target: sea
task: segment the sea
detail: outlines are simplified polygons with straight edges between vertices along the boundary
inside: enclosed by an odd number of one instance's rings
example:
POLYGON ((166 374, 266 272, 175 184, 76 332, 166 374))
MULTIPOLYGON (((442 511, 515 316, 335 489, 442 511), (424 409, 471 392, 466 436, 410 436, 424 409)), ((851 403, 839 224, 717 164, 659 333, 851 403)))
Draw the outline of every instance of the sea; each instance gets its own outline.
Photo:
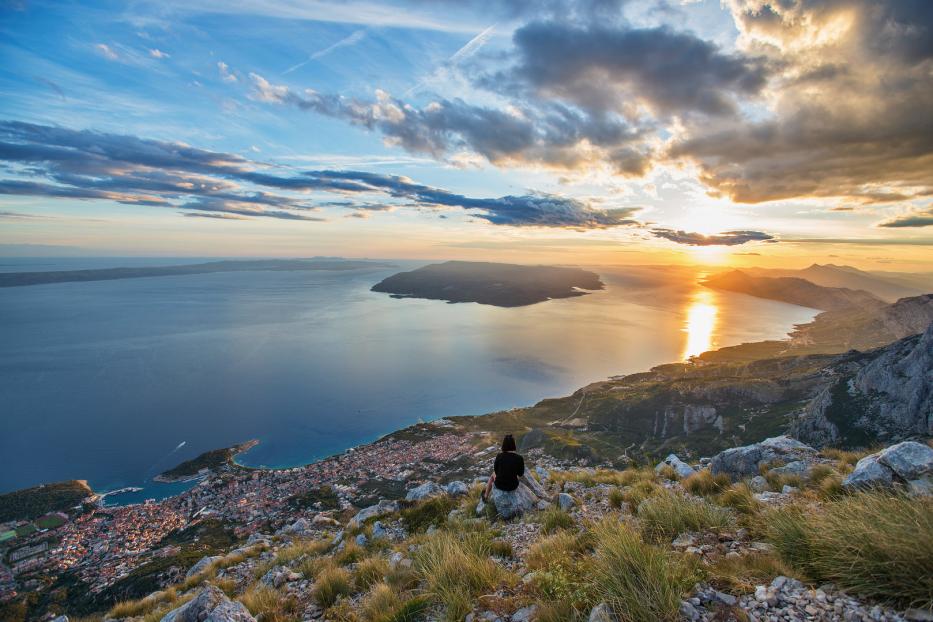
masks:
MULTIPOLYGON (((291 467, 326 457, 412 424, 448 416, 480 414, 533 404, 544 398, 567 395, 583 385, 613 376, 637 372, 717 347, 785 336, 796 324, 811 321, 817 310, 706 288, 699 283, 705 272, 692 268, 661 266, 593 266, 607 287, 587 295, 514 308, 393 297, 369 289, 386 276, 431 262, 390 260, 387 265, 349 271, 235 272, 0 288, 0 492, 66 479, 85 479, 98 493, 133 486, 143 490, 109 497, 110 503, 129 503, 177 494, 194 483, 158 484, 153 476, 205 451, 256 439, 261 442, 237 459, 248 466, 291 467)), ((197 258, 108 258, 0 258, 0 271, 58 270, 195 263, 197 258)))

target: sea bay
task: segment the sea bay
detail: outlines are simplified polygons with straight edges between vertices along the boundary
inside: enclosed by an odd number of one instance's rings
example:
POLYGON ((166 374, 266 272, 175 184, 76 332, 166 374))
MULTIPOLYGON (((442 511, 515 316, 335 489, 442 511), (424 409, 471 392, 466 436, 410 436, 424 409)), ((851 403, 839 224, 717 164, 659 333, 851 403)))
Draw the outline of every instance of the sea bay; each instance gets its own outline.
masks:
MULTIPOLYGON (((710 348, 784 336, 794 325, 811 320, 816 310, 701 287, 699 269, 664 267, 590 267, 602 276, 606 290, 514 309, 392 297, 370 291, 370 286, 393 273, 429 263, 422 261, 389 261, 396 266, 347 271, 249 272, 204 274, 8 288, 0 292, 0 455, 4 455, 0 492, 67 478, 87 479, 96 491, 142 485, 138 498, 178 493, 177 486, 160 489, 150 478, 175 464, 205 451, 255 438, 261 443, 238 459, 249 466, 293 466, 341 451, 422 419, 479 414, 533 403, 543 398, 562 395, 607 376, 636 372, 710 348)), ((191 263, 191 259, 46 260, 4 260, 3 271, 191 263)))

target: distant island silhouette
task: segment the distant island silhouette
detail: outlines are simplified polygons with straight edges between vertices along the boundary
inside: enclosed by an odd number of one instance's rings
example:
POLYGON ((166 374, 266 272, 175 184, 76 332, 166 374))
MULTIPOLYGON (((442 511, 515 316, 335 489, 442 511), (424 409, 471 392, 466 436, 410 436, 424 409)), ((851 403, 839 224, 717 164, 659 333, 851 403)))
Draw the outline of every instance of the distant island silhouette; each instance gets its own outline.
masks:
POLYGON ((605 287, 597 274, 577 268, 546 266, 535 266, 485 262, 449 261, 443 263, 427 265, 412 271, 398 273, 387 278, 372 287, 372 291, 387 293, 398 298, 419 298, 446 301, 450 303, 472 302, 502 307, 515 307, 531 305, 551 299, 566 298, 585 295, 588 290, 600 290, 605 287))
POLYGON ((384 268, 392 265, 374 261, 321 258, 307 259, 233 260, 229 260, 169 266, 127 267, 57 271, 20 272, 0 273, 0 287, 12 287, 71 282, 83 282, 167 276, 177 276, 224 272, 257 271, 295 271, 318 270, 336 271, 369 268, 384 268))

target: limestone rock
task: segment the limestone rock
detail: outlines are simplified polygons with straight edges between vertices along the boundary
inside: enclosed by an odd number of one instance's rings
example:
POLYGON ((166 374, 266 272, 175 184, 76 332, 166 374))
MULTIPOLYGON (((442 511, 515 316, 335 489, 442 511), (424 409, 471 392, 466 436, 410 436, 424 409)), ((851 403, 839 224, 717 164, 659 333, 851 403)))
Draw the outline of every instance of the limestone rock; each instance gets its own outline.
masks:
POLYGON ((861 459, 857 462, 854 469, 843 481, 843 487, 847 489, 861 489, 875 487, 888 487, 892 485, 893 481, 893 472, 878 460, 878 454, 872 454, 861 459))
POLYGON ((305 518, 299 518, 295 522, 280 529, 275 533, 278 535, 303 535, 311 529, 311 523, 305 518))
POLYGON ((469 490, 466 484, 461 481, 457 480, 451 482, 447 484, 446 489, 447 494, 451 496, 459 496, 466 495, 469 490))
POLYGON ((204 556, 187 571, 185 578, 189 578, 198 574, 205 570, 209 566, 221 558, 218 556, 204 556))
POLYGON ((440 485, 435 482, 427 482, 409 491, 406 496, 406 501, 418 501, 445 494, 446 491, 440 485))
POLYGON ((904 480, 914 480, 929 474, 933 474, 933 448, 918 442, 908 441, 893 445, 879 452, 878 459, 881 463, 888 467, 899 477, 904 480))
POLYGON ((576 505, 575 501, 571 495, 566 493, 559 493, 557 497, 557 505, 561 510, 568 511, 576 505))
POLYGON ((537 611, 537 605, 533 604, 522 608, 511 615, 511 622, 532 622, 537 611))
POLYGON ((771 462, 779 459, 793 461, 811 457, 816 453, 813 448, 799 441, 788 436, 778 436, 751 445, 728 449, 718 454, 711 459, 710 468, 713 474, 723 473, 735 479, 759 474, 759 464, 771 462))
POLYGON ((931 485, 929 480, 933 480, 933 448, 915 441, 907 441, 890 446, 877 453, 869 455, 859 460, 854 469, 843 481, 843 487, 850 489, 861 489, 875 487, 889 487, 896 483, 906 484, 913 494, 926 494, 931 485))
POLYGON ((230 599, 217 587, 209 585, 202 590, 195 598, 176 609, 172 610, 162 618, 160 622, 255 622, 255 618, 249 613, 245 606, 238 602, 230 599))
POLYGON ((525 513, 534 509, 537 501, 536 497, 526 485, 520 484, 516 490, 512 491, 503 491, 494 487, 492 493, 490 500, 496 509, 497 513, 503 518, 508 519, 525 513))
POLYGON ((769 474, 780 476, 798 476, 805 479, 809 477, 810 467, 806 462, 799 460, 793 461, 782 466, 774 468, 769 471, 769 474))
POLYGON ((353 527, 359 526, 369 519, 385 514, 395 512, 399 510, 399 505, 397 501, 382 500, 378 504, 362 509, 349 521, 348 526, 353 527))
POLYGON ((655 471, 659 472, 666 466, 672 467, 679 477, 683 479, 695 473, 694 469, 680 459, 674 454, 670 454, 661 462, 656 466, 655 471))
POLYGON ((857 438, 862 441, 875 438, 897 440, 917 435, 933 435, 933 393, 929 390, 933 377, 933 294, 900 301, 891 307, 914 308, 917 316, 898 335, 899 340, 866 356, 859 354, 855 357, 844 355, 831 367, 835 381, 827 385, 807 404, 802 415, 794 422, 791 432, 799 438, 818 444, 836 443, 857 438), (843 413, 846 420, 842 429, 828 417, 831 407, 843 413))

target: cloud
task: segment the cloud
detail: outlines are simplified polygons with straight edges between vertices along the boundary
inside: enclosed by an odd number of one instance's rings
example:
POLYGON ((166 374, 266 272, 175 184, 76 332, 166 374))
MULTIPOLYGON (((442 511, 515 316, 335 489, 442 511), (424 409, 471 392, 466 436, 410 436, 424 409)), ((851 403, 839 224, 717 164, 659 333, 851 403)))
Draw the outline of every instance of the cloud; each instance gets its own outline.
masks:
POLYGON ((220 76, 223 81, 233 83, 238 82, 238 78, 236 74, 230 70, 229 66, 223 61, 218 61, 217 65, 220 76))
POLYGON ((118 60, 119 58, 118 54, 109 46, 103 43, 99 43, 94 46, 96 51, 101 55, 110 60, 118 60))
POLYGON ((322 58, 327 55, 340 48, 354 45, 364 39, 366 35, 366 29, 361 29, 355 31, 342 39, 308 56, 306 60, 291 67, 284 71, 283 75, 288 74, 304 66, 310 62, 322 58))
POLYGON ((933 206, 923 210, 898 216, 889 220, 878 224, 879 227, 892 228, 916 228, 929 226, 933 226, 933 206))
POLYGON ((933 117, 927 112, 933 108, 933 3, 923 1, 879 2, 872 0, 805 0, 763 3, 759 0, 730 0, 728 4, 740 33, 738 41, 741 50, 766 57, 773 71, 768 109, 739 123, 692 125, 672 147, 670 157, 694 160, 701 166, 701 179, 719 194, 750 203, 797 197, 847 197, 863 203, 897 201, 931 192, 933 185, 929 172, 933 167, 933 117))
POLYGON ((378 90, 373 100, 352 99, 307 89, 299 93, 284 85, 272 84, 262 76, 252 73, 253 88, 252 97, 258 101, 289 105, 346 121, 354 125, 381 132, 387 143, 399 146, 413 153, 428 154, 438 159, 466 148, 497 164, 534 163, 557 167, 572 168, 591 162, 598 152, 611 149, 622 156, 619 160, 626 170, 642 170, 646 154, 634 146, 620 151, 627 143, 636 141, 639 131, 616 119, 596 118, 560 104, 551 104, 544 108, 514 108, 507 110, 470 104, 460 100, 437 100, 419 109, 378 90))
POLYGON ((679 230, 658 228, 650 230, 654 236, 672 241, 680 244, 694 246, 714 246, 718 245, 729 246, 734 246, 752 242, 777 242, 774 236, 764 232, 743 230, 726 232, 713 235, 707 235, 679 230))
POLYGON ((461 208, 474 218, 498 225, 592 229, 640 225, 634 218, 640 207, 603 209, 578 199, 540 193, 481 199, 418 183, 406 177, 351 170, 287 171, 247 159, 240 155, 204 150, 181 143, 151 140, 137 137, 11 121, 0 122, 0 159, 28 172, 29 179, 0 179, 0 193, 94 200, 107 200, 136 205, 148 205, 210 213, 307 221, 323 220, 309 213, 334 202, 316 202, 307 195, 313 192, 336 194, 362 201, 347 201, 357 210, 380 210, 404 204, 423 209, 461 208))
POLYGON ((188 217, 204 218, 222 220, 236 220, 241 221, 246 220, 250 220, 250 218, 245 217, 234 214, 222 213, 213 213, 207 212, 203 213, 197 212, 181 212, 183 216, 188 217))
POLYGON ((733 114, 736 110, 735 95, 753 96, 759 94, 767 81, 765 67, 756 59, 720 51, 716 45, 689 33, 672 31, 669 27, 646 28, 608 27, 599 25, 577 26, 563 22, 534 22, 517 30, 513 36, 517 64, 506 71, 482 77, 479 83, 495 91, 506 89, 543 98, 558 98, 594 113, 616 112, 629 116, 641 114, 632 105, 638 103, 657 115, 700 113, 711 115, 733 114))
POLYGON ((723 0, 739 34, 733 46, 721 45, 696 34, 667 27, 635 27, 621 13, 623 2, 503 2, 476 0, 469 5, 486 17, 529 21, 515 29, 511 47, 469 64, 469 80, 485 91, 468 100, 441 97, 422 107, 379 90, 373 97, 349 98, 338 94, 274 84, 254 73, 253 96, 261 101, 298 107, 380 133, 388 144, 442 160, 477 155, 498 166, 543 166, 574 170, 602 168, 630 178, 647 175, 655 165, 695 165, 711 194, 747 204, 805 197, 844 199, 855 205, 897 203, 933 193, 933 115, 933 4, 925 0, 800 0, 781 2, 758 0, 723 0))
POLYGON ((157 59, 162 59, 169 58, 170 55, 156 48, 154 48, 149 50, 150 56, 157 59))
MULTIPOLYGON (((473 75, 473 82, 505 102, 500 105, 477 104, 458 99, 438 98, 420 108, 378 89, 373 98, 352 98, 308 88, 297 90, 254 73, 252 97, 259 102, 289 105, 381 133, 386 143, 439 159, 458 157, 469 151, 497 165, 539 165, 570 170, 602 164, 624 176, 642 176, 652 168, 661 121, 677 115, 734 115, 741 97, 757 97, 766 83, 767 71, 758 58, 728 53, 694 35, 661 28, 638 29, 620 25, 588 23, 581 25, 564 21, 536 22, 520 27, 513 36, 514 48, 505 55, 506 69, 473 75)), ((450 57, 453 65, 474 54, 492 33, 490 26, 450 57)), ((617 9, 616 3, 585 2, 580 4, 581 15, 599 13, 603 3, 617 9)))

